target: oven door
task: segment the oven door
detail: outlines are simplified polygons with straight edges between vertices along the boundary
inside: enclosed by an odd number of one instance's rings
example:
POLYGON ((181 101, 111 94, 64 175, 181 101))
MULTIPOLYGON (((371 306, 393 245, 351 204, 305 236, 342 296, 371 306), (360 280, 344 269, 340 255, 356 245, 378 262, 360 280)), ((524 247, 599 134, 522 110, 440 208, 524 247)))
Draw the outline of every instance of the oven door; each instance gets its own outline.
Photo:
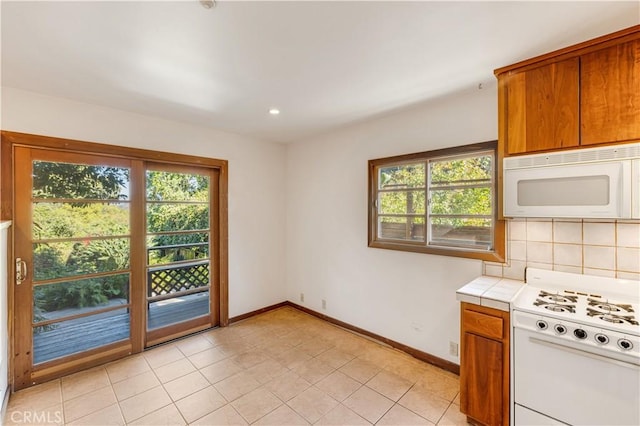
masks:
POLYGON ((640 366, 583 351, 579 345, 572 347, 566 345, 572 343, 523 329, 514 327, 514 402, 522 407, 515 410, 515 425, 528 423, 523 407, 541 414, 553 420, 573 425, 640 425, 640 366))

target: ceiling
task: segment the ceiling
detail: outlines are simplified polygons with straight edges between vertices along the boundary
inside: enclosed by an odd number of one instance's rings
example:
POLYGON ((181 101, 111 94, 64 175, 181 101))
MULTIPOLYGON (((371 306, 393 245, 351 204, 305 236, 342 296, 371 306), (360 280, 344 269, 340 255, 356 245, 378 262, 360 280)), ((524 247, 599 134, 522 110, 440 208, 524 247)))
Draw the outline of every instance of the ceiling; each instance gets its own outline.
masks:
POLYGON ((215 128, 265 140, 285 143, 298 141, 323 132, 484 84, 494 84, 493 69, 640 23, 640 2, 582 1, 483 2, 315 1, 270 2, 219 1, 214 9, 204 9, 197 0, 119 2, 1 1, 2 85, 215 128), (282 111, 279 116, 269 116, 268 109, 276 107, 282 111))

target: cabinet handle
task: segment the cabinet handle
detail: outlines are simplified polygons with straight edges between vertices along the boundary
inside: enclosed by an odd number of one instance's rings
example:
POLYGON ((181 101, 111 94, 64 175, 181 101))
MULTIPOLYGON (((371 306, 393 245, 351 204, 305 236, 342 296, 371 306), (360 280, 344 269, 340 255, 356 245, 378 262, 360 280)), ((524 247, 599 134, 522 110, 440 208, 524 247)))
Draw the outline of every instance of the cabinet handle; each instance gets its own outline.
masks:
POLYGON ((16 276, 16 284, 19 285, 27 278, 27 266, 25 261, 20 258, 16 258, 15 264, 16 276))

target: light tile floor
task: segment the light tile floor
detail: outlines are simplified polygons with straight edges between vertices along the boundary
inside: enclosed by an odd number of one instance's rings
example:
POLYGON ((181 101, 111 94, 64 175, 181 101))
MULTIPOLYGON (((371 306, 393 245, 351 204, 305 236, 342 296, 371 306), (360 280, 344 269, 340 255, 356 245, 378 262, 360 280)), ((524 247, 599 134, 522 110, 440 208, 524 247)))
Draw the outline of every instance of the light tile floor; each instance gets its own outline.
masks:
POLYGON ((342 329, 292 308, 284 307, 237 323, 229 327, 205 332, 111 363, 24 390, 11 395, 5 425, 45 424, 72 425, 309 425, 466 425, 466 419, 459 409, 459 380, 457 376, 416 359, 406 354, 342 329))

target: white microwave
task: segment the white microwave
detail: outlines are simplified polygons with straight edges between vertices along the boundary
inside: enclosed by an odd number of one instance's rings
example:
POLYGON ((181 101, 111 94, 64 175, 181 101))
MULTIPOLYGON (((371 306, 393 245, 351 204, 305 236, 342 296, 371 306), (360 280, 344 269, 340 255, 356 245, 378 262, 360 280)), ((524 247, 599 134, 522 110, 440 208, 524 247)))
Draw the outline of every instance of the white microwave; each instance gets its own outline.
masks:
POLYGON ((504 198, 504 217, 556 218, 583 218, 640 219, 640 143, 633 144, 615 145, 599 148, 591 148, 505 158, 503 164, 504 198))

